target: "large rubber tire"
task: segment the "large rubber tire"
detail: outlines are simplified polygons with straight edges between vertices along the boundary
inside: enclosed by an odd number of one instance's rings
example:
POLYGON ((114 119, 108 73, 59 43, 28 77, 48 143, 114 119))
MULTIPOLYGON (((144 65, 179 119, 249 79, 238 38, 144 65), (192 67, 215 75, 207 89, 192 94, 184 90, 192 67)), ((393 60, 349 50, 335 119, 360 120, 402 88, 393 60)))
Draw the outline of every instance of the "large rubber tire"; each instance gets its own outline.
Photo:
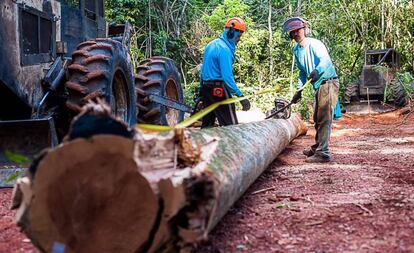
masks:
POLYGON ((349 83, 346 88, 346 89, 344 93, 344 103, 347 104, 351 103, 353 101, 358 100, 359 90, 359 84, 357 83, 349 83))
POLYGON ((401 107, 407 104, 408 100, 407 95, 401 83, 397 82, 393 82, 391 85, 393 98, 395 107, 396 106, 401 107))
POLYGON ((89 100, 99 98, 104 98, 111 107, 112 113, 123 120, 130 126, 135 125, 137 115, 136 96, 133 69, 129 54, 127 50, 120 42, 107 38, 100 38, 80 43, 72 55, 72 62, 68 67, 68 80, 65 85, 68 92, 68 98, 65 106, 74 113, 78 113, 83 105, 89 100))
POLYGON ((139 109, 138 122, 142 123, 173 126, 184 119, 184 112, 167 107, 156 103, 149 100, 147 96, 150 94, 155 94, 168 97, 181 103, 185 103, 184 102, 180 76, 176 67, 171 59, 164 57, 158 57, 156 56, 142 61, 137 68, 135 79, 138 101, 137 101, 139 109))

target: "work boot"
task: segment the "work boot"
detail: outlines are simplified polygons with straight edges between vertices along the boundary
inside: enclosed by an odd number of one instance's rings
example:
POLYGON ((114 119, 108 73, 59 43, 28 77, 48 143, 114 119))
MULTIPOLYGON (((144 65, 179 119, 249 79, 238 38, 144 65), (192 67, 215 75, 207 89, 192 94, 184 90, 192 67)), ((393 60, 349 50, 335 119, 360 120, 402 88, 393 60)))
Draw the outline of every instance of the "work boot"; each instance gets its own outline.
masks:
POLYGON ((304 151, 303 149, 303 154, 308 157, 312 156, 313 154, 314 156, 314 151, 311 149, 305 149, 304 151))
POLYGON ((315 154, 311 156, 310 156, 305 159, 305 162, 310 163, 326 163, 331 161, 330 157, 327 157, 316 154, 315 154))

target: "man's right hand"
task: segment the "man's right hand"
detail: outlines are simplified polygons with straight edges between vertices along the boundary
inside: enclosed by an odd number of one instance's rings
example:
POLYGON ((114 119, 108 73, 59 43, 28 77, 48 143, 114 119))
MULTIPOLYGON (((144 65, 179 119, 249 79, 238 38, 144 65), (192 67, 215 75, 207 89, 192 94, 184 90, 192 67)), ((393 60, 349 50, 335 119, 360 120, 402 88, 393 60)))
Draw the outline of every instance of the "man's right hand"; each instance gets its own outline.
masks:
POLYGON ((296 92, 292 98, 291 102, 292 104, 296 104, 302 97, 302 90, 300 90, 296 91, 296 92))
POLYGON ((319 74, 317 70, 315 68, 310 74, 308 78, 308 80, 311 79, 311 83, 315 83, 319 78, 319 74))
POLYGON ((242 106, 242 110, 244 111, 248 111, 249 110, 251 106, 249 100, 246 98, 240 101, 240 102, 242 106))

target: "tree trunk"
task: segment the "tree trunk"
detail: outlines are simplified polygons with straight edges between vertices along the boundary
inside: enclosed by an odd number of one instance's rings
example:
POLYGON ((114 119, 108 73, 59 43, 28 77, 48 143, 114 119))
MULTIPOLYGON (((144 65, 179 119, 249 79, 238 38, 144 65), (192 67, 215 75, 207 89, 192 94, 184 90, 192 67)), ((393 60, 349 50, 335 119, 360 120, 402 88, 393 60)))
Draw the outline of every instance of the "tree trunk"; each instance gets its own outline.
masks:
POLYGON ((273 119, 259 122, 201 130, 193 129, 178 130, 163 134, 147 133, 137 133, 133 139, 111 135, 95 135, 87 139, 77 139, 69 141, 48 152, 39 162, 36 170, 32 169, 30 177, 16 185, 14 206, 19 208, 18 223, 36 246, 44 252, 51 252, 55 249, 64 247, 66 252, 151 252, 162 250, 176 252, 180 249, 195 245, 206 238, 208 234, 235 202, 288 144, 298 135, 306 133, 306 127, 296 114, 287 120, 273 119))
POLYGON ((269 67, 269 75, 267 76, 273 76, 273 55, 273 41, 272 22, 272 2, 269 0, 268 3, 268 12, 269 10, 268 17, 268 22, 269 40, 269 45, 268 43, 269 51, 269 62, 270 60, 269 67))

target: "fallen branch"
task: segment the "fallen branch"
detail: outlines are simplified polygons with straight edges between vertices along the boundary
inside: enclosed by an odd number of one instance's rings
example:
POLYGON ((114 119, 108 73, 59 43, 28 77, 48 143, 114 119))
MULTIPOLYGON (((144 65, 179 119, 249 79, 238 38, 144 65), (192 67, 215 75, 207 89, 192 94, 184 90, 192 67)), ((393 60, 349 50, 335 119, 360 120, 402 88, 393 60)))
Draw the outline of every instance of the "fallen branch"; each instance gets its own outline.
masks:
POLYGON ((304 199, 312 205, 310 206, 315 206, 315 203, 309 198, 311 197, 307 197, 304 199))
POLYGON ((278 187, 274 186, 272 187, 270 187, 263 189, 252 192, 251 195, 259 194, 260 193, 265 192, 276 189, 278 187))
POLYGON ((362 205, 358 203, 355 203, 353 204, 360 208, 371 216, 373 216, 373 215, 372 211, 371 211, 362 205))
POLYGON ((324 221, 320 220, 321 221, 317 221, 306 223, 305 222, 305 226, 312 226, 319 225, 324 223, 324 221))

